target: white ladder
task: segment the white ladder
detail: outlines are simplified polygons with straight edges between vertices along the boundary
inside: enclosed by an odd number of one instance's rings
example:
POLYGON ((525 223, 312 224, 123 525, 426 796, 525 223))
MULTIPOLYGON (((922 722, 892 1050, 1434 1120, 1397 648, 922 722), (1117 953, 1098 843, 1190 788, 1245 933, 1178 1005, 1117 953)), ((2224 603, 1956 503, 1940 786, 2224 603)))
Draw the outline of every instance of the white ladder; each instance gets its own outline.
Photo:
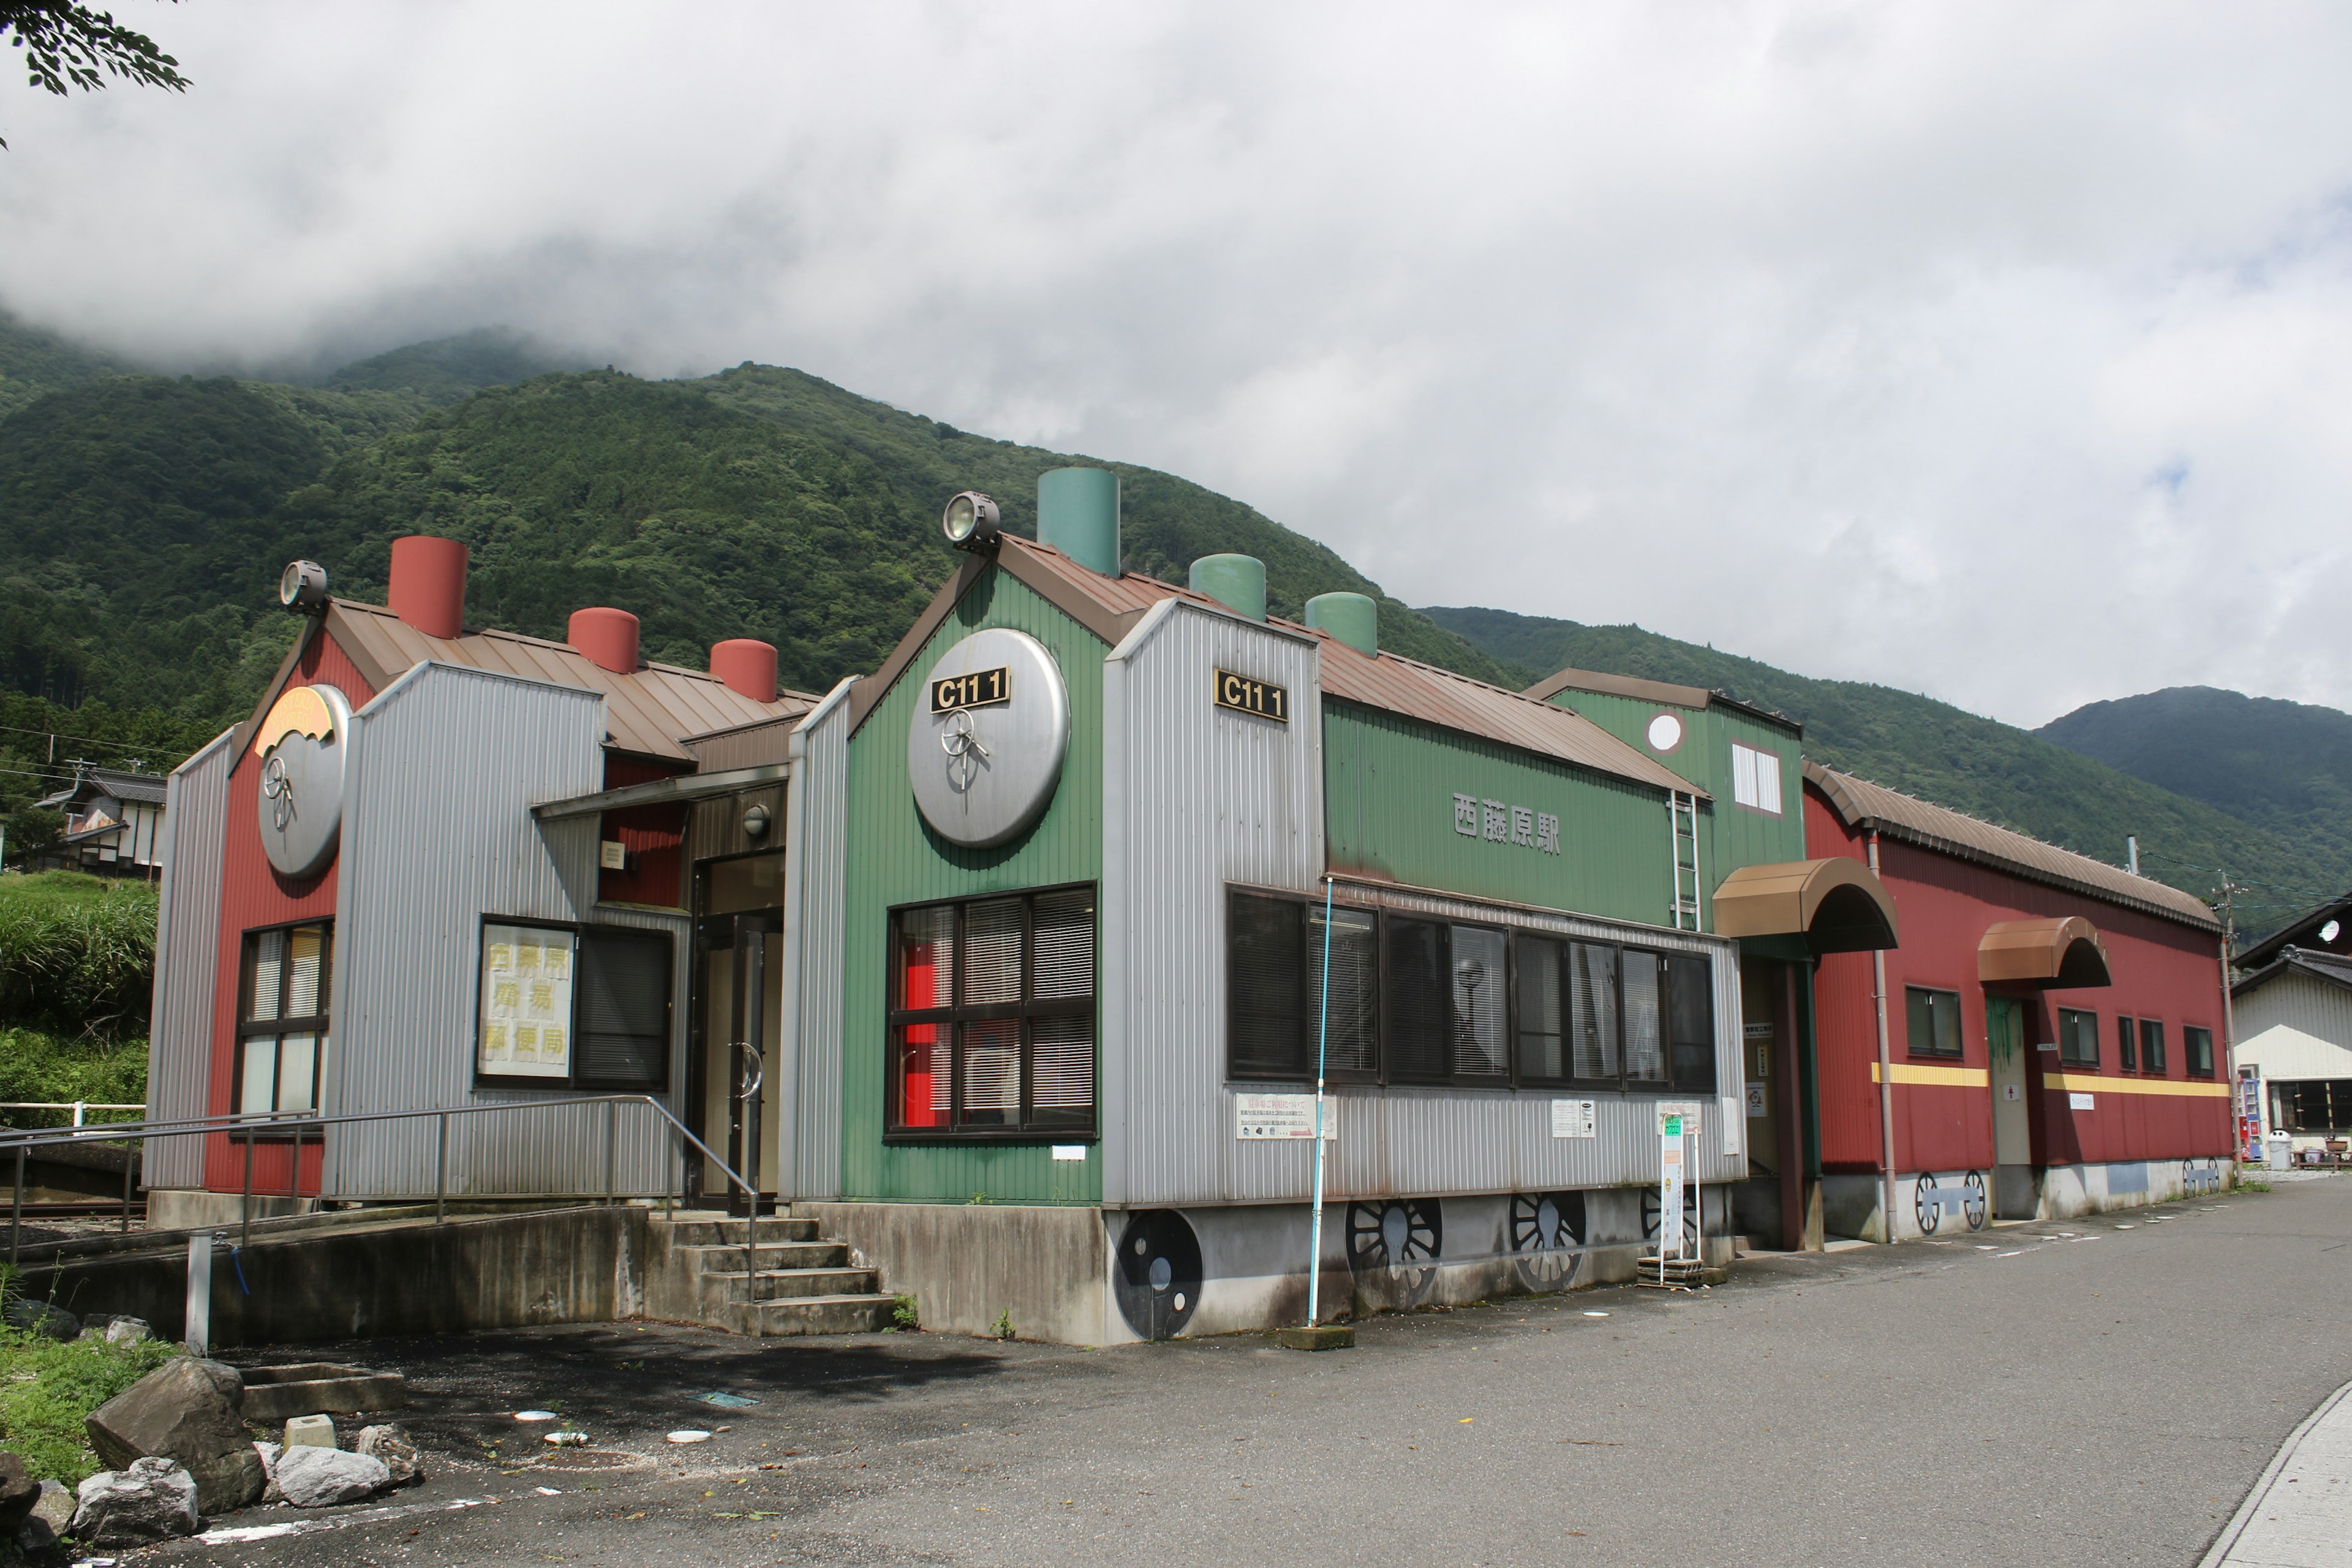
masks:
POLYGON ((1670 847, 1673 858, 1675 883, 1670 912, 1674 930, 1702 931, 1700 858, 1696 795, 1672 790, 1669 798, 1670 847))

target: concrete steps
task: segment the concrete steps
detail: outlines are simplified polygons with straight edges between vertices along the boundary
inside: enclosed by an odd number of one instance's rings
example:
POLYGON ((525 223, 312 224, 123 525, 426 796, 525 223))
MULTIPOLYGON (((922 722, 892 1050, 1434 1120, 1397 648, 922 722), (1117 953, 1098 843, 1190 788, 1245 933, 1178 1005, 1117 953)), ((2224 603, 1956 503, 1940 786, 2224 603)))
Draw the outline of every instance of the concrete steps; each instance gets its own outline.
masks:
POLYGON ((845 1245, 820 1238, 814 1219, 778 1216, 749 1220, 715 1214, 684 1213, 651 1219, 653 1243, 646 1273, 648 1315, 694 1321, 743 1334, 761 1337, 874 1331, 889 1325, 896 1300, 879 1289, 877 1270, 855 1264, 845 1245))

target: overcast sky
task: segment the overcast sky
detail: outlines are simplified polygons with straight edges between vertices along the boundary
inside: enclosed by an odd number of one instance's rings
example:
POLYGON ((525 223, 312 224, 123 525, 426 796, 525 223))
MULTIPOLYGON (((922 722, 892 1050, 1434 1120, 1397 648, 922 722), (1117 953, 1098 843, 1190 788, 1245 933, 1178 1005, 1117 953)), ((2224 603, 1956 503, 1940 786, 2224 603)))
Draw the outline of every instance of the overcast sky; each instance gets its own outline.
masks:
POLYGON ((977 431, 1172 469, 1328 542, 1403 599, 1643 626, 1817 674, 1902 685, 2028 726, 2095 699, 2193 682, 2352 707, 2352 7, 2265 5, 1309 5, 264 4, 114 0, 196 83, 184 97, 126 89, 60 101, 0 79, 0 300, 30 319, 167 366, 259 366, 504 323, 651 376, 777 362, 977 431))

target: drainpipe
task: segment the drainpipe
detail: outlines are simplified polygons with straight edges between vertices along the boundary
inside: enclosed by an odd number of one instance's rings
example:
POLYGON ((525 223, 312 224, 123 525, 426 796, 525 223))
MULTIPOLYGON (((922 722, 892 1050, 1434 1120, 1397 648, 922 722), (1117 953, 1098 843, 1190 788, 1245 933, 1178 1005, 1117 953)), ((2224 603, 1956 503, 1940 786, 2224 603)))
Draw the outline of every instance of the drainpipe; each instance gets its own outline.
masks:
MULTIPOLYGON (((2229 1089, 2229 1137, 2237 1157, 2234 1163, 2243 1165, 2248 1153, 2241 1140, 2241 1097, 2242 1092, 2237 1074, 2234 1051, 2235 1042, 2232 986, 2232 953, 2233 921, 2227 922, 2220 941, 2221 1004, 2223 1022, 2223 1071, 2229 1089)), ((2258 1120, 2258 1137, 2263 1131, 2258 1120)))
MULTIPOLYGON (((1895 1239, 1895 1181, 1893 1154, 1892 1084, 1886 975, 1883 949, 1873 951, 1882 1144, 1883 1219, 1885 1241, 1891 1245, 1895 1239)), ((1874 878, 1878 875, 1880 863, 1878 833, 1873 829, 1868 839, 1868 863, 1874 878)))

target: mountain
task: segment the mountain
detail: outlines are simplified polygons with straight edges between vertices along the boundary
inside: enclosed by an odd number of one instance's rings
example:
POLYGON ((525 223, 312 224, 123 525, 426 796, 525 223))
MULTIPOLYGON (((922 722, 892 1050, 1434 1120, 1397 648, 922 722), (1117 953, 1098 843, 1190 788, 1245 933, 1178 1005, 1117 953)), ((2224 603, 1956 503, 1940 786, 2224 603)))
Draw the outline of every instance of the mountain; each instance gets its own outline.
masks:
POLYGON ((110 375, 125 373, 129 367, 99 352, 78 346, 57 335, 27 325, 0 306, 0 419, 51 392, 79 386, 110 375))
MULTIPOLYGON (((2339 867, 2352 864, 2352 714, 2328 707, 2258 698, 2209 687, 2185 687, 2085 705, 2033 731, 2042 738, 2183 796, 2199 800, 2308 848, 2315 863, 2339 867)), ((2314 892, 2331 897, 2349 883, 2339 874, 2314 892)))
MULTIPOLYGON (((321 561, 340 593, 379 596, 394 537, 420 530, 463 538, 473 551, 469 618, 555 637, 578 606, 613 603, 640 615, 647 656, 699 665, 717 638, 751 635, 776 642, 784 679, 814 689, 877 666, 955 563, 935 523, 945 497, 964 487, 991 490, 1013 531, 1034 534, 1035 481, 1045 468, 1091 460, 973 436, 792 371, 748 364, 700 381, 650 382, 610 371, 538 374, 527 342, 490 332, 415 346, 341 368, 319 385, 136 374, 59 358, 47 374, 67 381, 0 419, 0 815, 22 811, 75 754, 166 767, 247 710, 295 632, 272 595, 278 568, 296 555, 321 561)), ((1384 598, 1383 646, 1481 678, 1510 682, 1516 674, 1392 599, 1331 552, 1232 500, 1150 468, 1113 463, 1122 477, 1129 564, 1180 580, 1198 554, 1239 550, 1266 561, 1271 607, 1294 616, 1313 593, 1346 588, 1384 598)), ((18 331, 12 363, 35 363, 36 336, 18 331)), ((10 818, 10 843, 22 847, 41 826, 10 818)))
POLYGON ((337 392, 403 392, 417 395, 435 406, 448 406, 486 387, 516 384, 547 373, 588 368, 575 360, 546 352, 528 337, 507 329, 490 328, 404 347, 341 366, 321 378, 321 384, 337 392))
POLYGON ((2267 900, 2294 901, 2285 889, 2352 885, 2352 843, 2337 847, 2289 838, 2266 823, 2242 818, 2206 798, 2192 798, 2044 737, 1969 713, 1924 696, 1866 683, 1817 679, 1628 626, 1597 626, 1481 608, 1430 608, 1423 613, 1496 658, 1537 676, 1571 666, 1705 688, 1785 713, 1805 724, 1804 752, 1822 763, 2113 864, 2125 862, 2126 836, 2138 836, 2144 873, 2204 898, 2215 893, 2220 868, 2265 889, 2240 902, 2241 923, 2255 930, 2270 922, 2267 900))

